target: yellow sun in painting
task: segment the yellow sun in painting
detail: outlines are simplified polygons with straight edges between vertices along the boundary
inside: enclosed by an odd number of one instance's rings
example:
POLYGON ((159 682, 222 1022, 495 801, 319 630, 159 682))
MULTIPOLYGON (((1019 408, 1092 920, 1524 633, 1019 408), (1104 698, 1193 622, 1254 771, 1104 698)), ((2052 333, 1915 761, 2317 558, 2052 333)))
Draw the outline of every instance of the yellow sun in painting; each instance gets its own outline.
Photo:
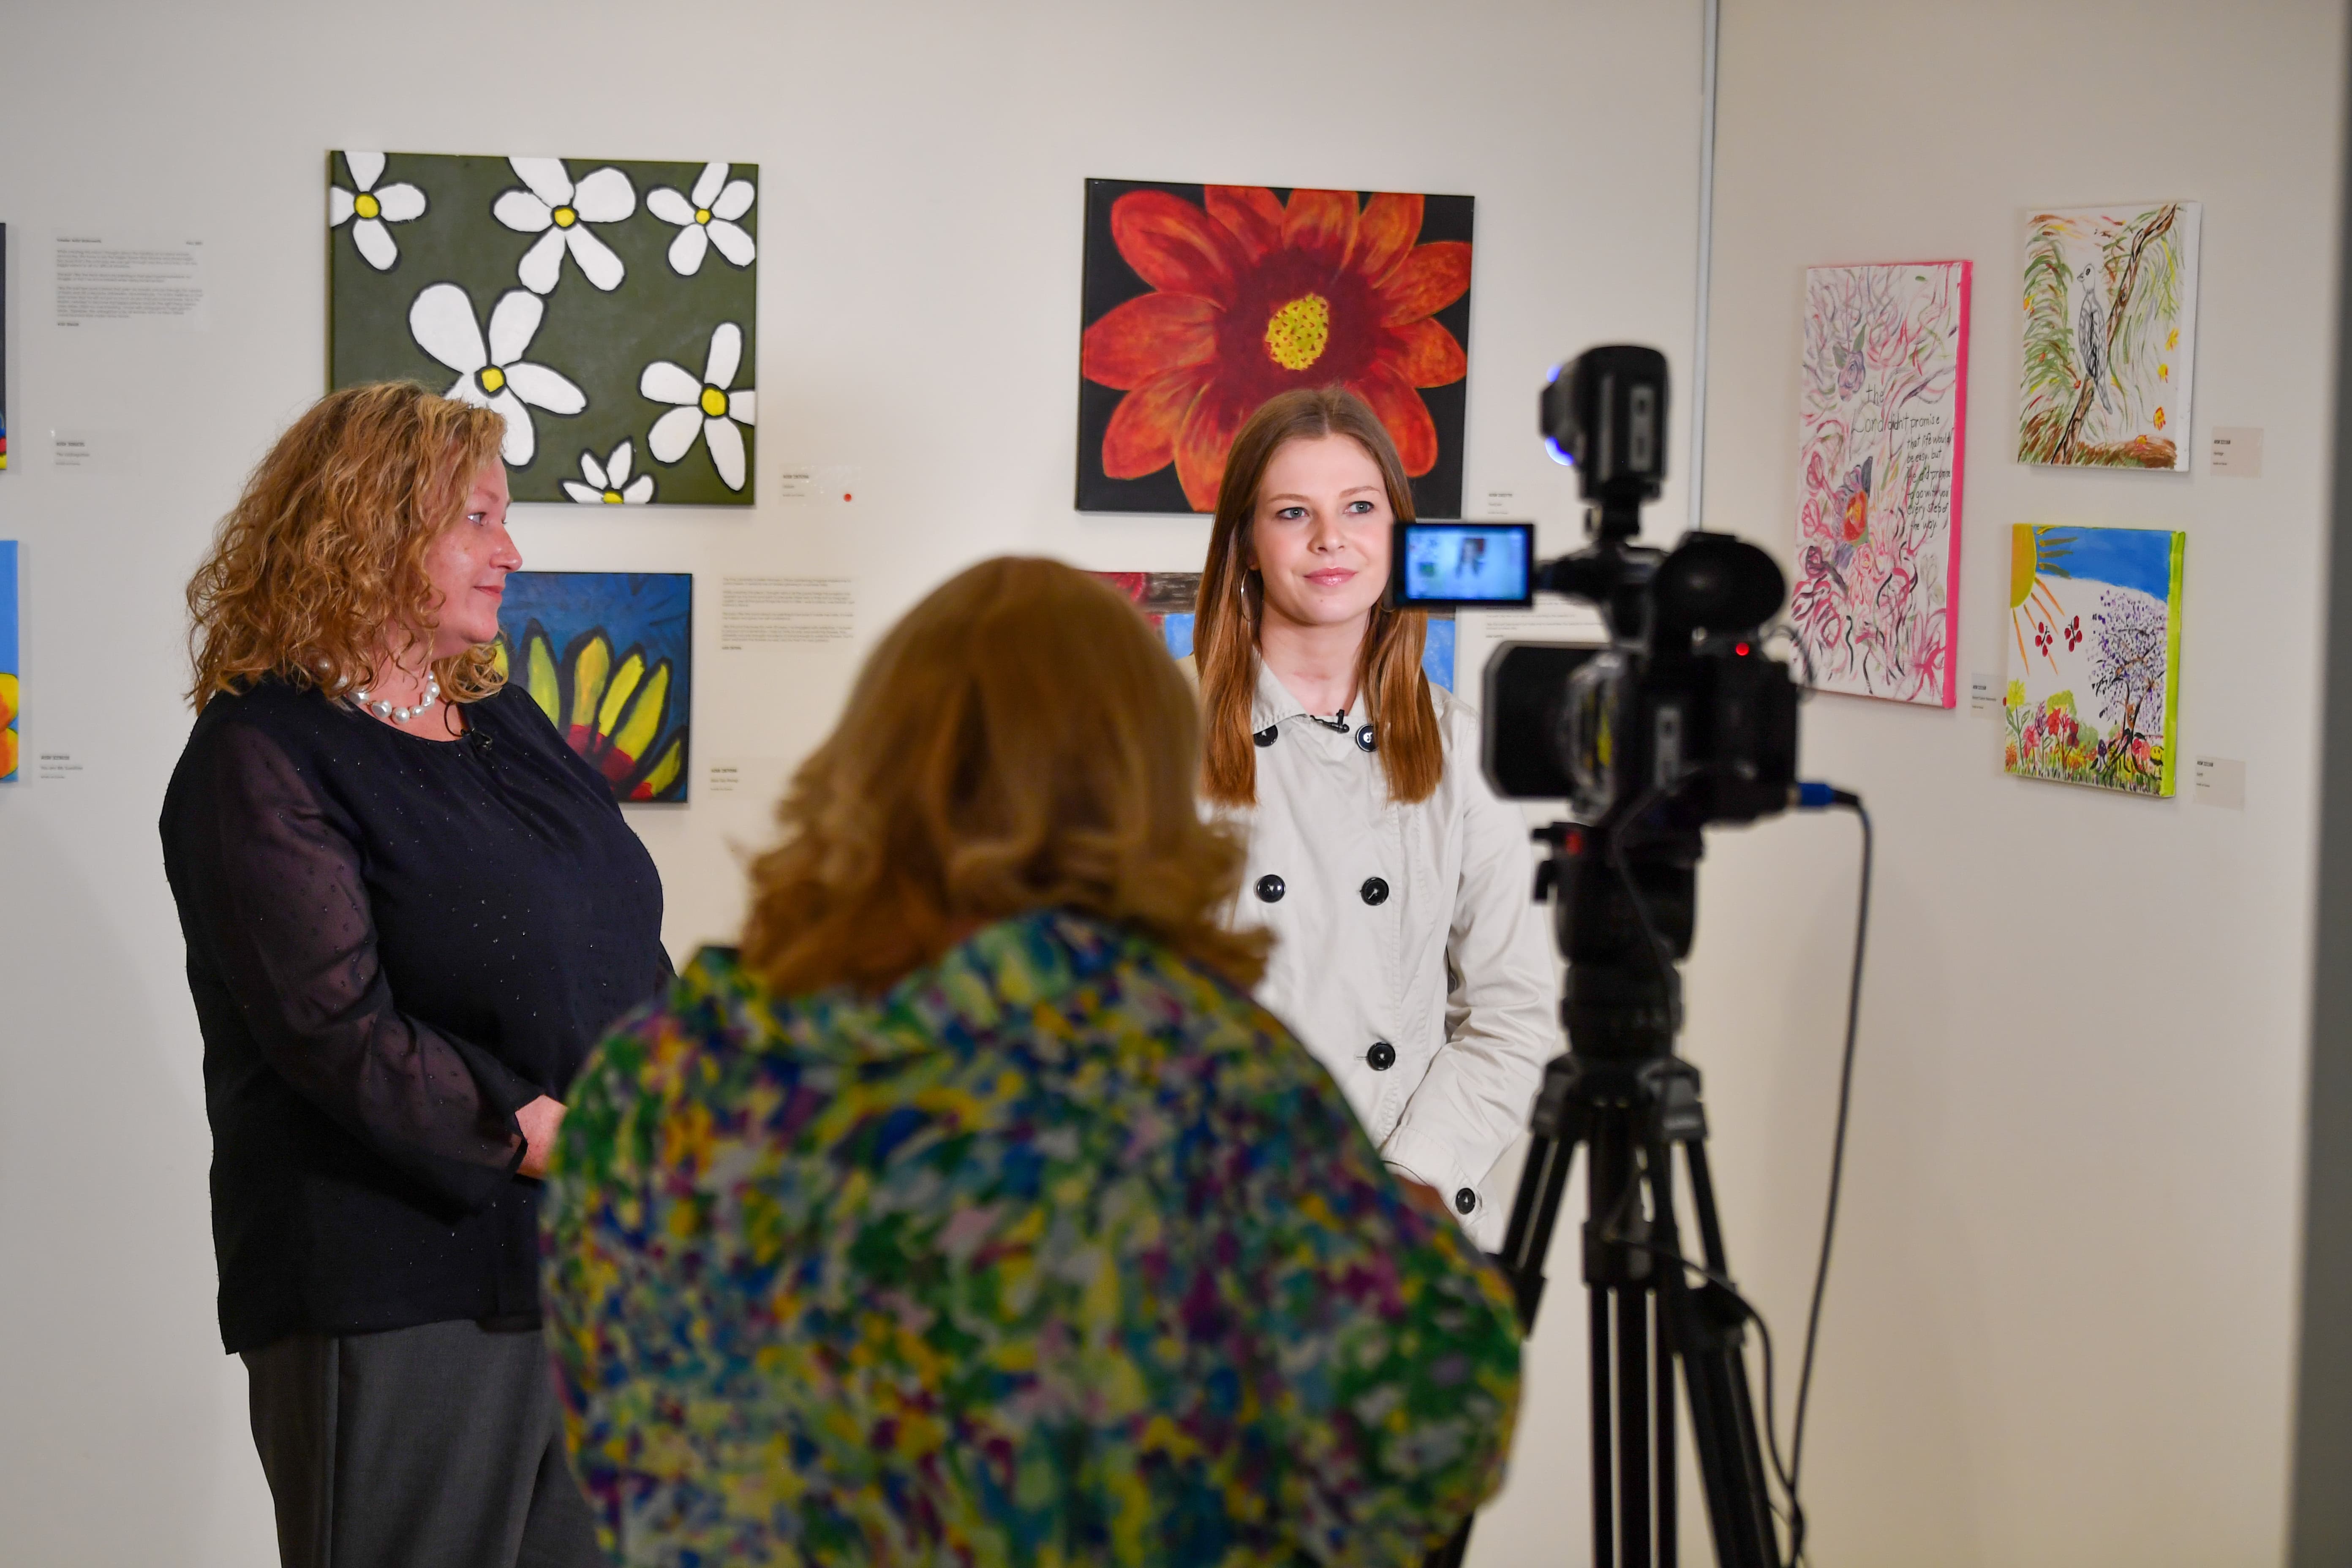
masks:
POLYGON ((2029 662, 2028 639, 2054 671, 2056 666, 2049 652, 2054 642, 2067 632, 2061 627, 2066 614, 2047 579, 2071 577, 2060 563, 2071 552, 2075 537, 2051 528, 2020 524, 2012 529, 2011 595, 2012 627, 2021 662, 2029 662))

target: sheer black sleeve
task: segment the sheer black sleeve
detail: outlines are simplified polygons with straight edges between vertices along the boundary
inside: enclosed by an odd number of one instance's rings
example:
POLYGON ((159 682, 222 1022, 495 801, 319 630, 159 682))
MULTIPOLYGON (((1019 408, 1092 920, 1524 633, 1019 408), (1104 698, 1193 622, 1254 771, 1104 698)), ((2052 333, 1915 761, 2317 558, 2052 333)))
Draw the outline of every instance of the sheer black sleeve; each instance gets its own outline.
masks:
POLYGON ((480 1208, 499 1192, 522 1158, 525 1145, 512 1112, 542 1092, 484 1049, 403 1014, 379 963, 376 930, 359 852, 275 741, 249 727, 236 725, 222 733, 180 823, 184 917, 236 1004, 264 1059, 297 1090, 384 1159, 466 1209, 480 1208))

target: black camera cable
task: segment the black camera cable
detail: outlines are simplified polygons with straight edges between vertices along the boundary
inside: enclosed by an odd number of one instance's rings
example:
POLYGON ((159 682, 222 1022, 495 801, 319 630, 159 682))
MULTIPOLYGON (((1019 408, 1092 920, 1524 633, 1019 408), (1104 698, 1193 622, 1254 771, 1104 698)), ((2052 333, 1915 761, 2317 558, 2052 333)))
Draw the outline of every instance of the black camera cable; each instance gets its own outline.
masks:
MULTIPOLYGON (((1856 927, 1822 1235, 1810 1302, 1790 1447, 1784 1465, 1777 1434, 1773 1348, 1769 1330, 1759 1311, 1727 1279, 1675 1252, 1621 1236, 1611 1237, 1682 1267, 1720 1289, 1758 1330, 1761 1341, 1766 1443, 1772 1467, 1789 1501, 1785 1510, 1778 1509, 1790 1529, 1790 1563, 1804 1563, 1805 1521, 1798 1492, 1805 1424, 1840 1196, 1856 1048, 1874 847, 1874 828, 1859 795, 1815 782, 1798 784, 1792 803, 1799 810, 1848 809, 1855 813, 1862 833, 1856 927)), ((1611 862, 1670 990, 1673 984, 1673 957, 1652 921, 1646 902, 1625 858, 1624 834, 1612 835, 1611 862)), ((1664 792, 1653 785, 1626 815, 1628 822, 1638 822, 1664 792)), ((1623 1199, 1603 1228, 1613 1232, 1623 1217, 1623 1199)))

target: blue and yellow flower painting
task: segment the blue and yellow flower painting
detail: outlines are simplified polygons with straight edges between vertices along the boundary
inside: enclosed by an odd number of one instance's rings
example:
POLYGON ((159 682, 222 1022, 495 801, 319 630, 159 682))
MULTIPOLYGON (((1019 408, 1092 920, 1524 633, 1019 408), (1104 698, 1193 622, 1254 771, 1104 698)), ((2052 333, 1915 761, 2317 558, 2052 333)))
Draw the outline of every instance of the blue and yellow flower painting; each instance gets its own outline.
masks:
POLYGON ((681 803, 688 799, 692 647, 692 579, 689 574, 517 571, 508 576, 500 614, 499 664, 509 679, 521 683, 577 754, 597 769, 621 801, 681 803))
POLYGON ((2176 735, 2186 533, 2170 531, 2017 524, 2012 531, 2011 590, 2012 671, 2006 689, 2004 771, 2013 774, 2169 798, 2175 793, 2179 756, 2176 735))
POLYGON ((18 774, 20 748, 17 724, 19 701, 16 542, 0 540, 0 783, 15 780, 18 774))

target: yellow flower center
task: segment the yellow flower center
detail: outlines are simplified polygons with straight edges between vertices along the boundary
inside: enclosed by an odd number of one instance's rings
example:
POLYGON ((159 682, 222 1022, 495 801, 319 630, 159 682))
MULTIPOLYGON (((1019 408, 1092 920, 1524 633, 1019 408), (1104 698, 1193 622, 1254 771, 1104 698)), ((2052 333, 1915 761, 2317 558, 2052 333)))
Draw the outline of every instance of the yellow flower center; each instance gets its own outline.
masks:
POLYGON ((507 383, 502 369, 493 365, 484 367, 478 374, 478 381, 485 394, 494 395, 499 392, 507 383))
POLYGON ((603 493, 603 501, 607 504, 621 504, 625 500, 620 491, 611 489, 606 489, 603 493))
POLYGON ((355 195, 353 207, 354 213, 360 219, 373 219, 379 216, 382 209, 378 198, 370 194, 362 193, 355 195))
POLYGON ((1330 310, 1328 300, 1319 295, 1308 293, 1288 302, 1274 313, 1265 329, 1265 340, 1268 353, 1280 365, 1290 371, 1305 371, 1318 361, 1327 347, 1330 331, 1330 310))
POLYGON ((574 225, 579 219, 575 208, 566 205, 555 207, 552 211, 551 216, 554 225, 560 228, 567 228, 574 225))
POLYGON ((707 225, 711 222, 714 216, 709 208, 697 208, 694 216, 694 221, 700 225, 707 225))
POLYGON ((715 418, 723 416, 727 414, 729 404, 727 393, 715 386, 706 385, 701 394, 699 401, 701 409, 708 416, 715 418))

